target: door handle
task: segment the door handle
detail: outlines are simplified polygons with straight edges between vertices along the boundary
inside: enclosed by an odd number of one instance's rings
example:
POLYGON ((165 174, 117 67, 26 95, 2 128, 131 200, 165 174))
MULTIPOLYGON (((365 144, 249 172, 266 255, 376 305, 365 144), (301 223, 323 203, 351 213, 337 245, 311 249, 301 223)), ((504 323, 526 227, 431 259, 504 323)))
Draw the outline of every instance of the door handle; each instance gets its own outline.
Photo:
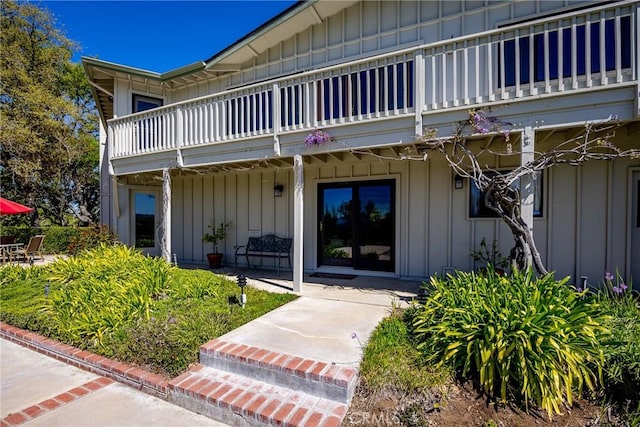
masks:
POLYGON ((323 221, 320 221, 319 224, 319 228, 320 232, 323 232, 323 221))

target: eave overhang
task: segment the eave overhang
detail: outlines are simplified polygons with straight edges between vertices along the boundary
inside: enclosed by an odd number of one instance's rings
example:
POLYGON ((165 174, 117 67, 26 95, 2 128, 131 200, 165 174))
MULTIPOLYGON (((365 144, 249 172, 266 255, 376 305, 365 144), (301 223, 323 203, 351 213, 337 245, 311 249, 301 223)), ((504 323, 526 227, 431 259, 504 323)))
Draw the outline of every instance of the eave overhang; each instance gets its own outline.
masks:
POLYGON ((263 52, 296 34, 305 30, 310 26, 322 23, 325 19, 354 4, 358 0, 325 1, 318 0, 308 0, 297 2, 281 13, 228 47, 205 61, 205 69, 216 71, 225 71, 229 70, 236 71, 241 69, 241 65, 258 56, 263 52))
POLYGON ((113 90, 116 78, 138 79, 171 89, 183 87, 205 80, 240 71, 244 64, 276 45, 313 25, 320 24, 327 18, 356 3, 359 0, 300 0, 267 22, 210 58, 204 61, 199 61, 164 73, 160 73, 89 57, 81 58, 102 121, 105 126, 107 120, 113 117, 113 90))

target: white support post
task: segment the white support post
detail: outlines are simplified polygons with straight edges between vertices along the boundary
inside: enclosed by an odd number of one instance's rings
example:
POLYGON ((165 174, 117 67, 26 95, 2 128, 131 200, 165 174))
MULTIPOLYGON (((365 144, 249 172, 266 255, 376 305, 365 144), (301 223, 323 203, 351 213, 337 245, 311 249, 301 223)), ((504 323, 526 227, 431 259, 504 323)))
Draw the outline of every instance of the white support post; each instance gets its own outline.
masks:
POLYGON ((161 240, 162 247, 161 249, 163 258, 170 263, 172 262, 171 251, 171 177, 169 168, 165 167, 163 170, 163 201, 162 224, 163 236, 161 240))
MULTIPOLYGON (((112 188, 113 206, 115 218, 120 218, 121 213, 120 212, 119 188, 119 181, 117 176, 113 175, 112 178, 112 188)), ((117 220, 116 222, 113 223, 117 223, 117 220)))
POLYGON ((293 291, 300 293, 302 290, 303 276, 303 246, 304 226, 303 222, 304 214, 304 180, 303 161, 301 153, 294 155, 294 164, 293 168, 294 174, 294 226, 293 257, 293 291))
POLYGON ((414 100, 415 122, 415 133, 416 137, 422 136, 424 132, 423 127, 423 110, 425 103, 425 63, 422 51, 418 51, 414 56, 414 100))
MULTIPOLYGON (((521 177, 520 182, 521 208, 521 216, 523 220, 527 225, 530 231, 533 231, 533 214, 535 193, 534 188, 534 178, 533 174, 528 174, 521 177)), ((522 165, 534 160, 535 133, 531 126, 526 126, 522 133, 521 164, 522 165)))
MULTIPOLYGON (((106 142, 107 146, 106 146, 108 151, 106 156, 107 162, 108 171, 109 175, 114 176, 115 173, 112 162, 112 158, 114 155, 115 143, 114 145, 115 137, 115 132, 113 124, 109 124, 107 130, 107 138, 106 142)), ((100 124, 101 129, 103 124, 100 124)), ((103 159, 102 155, 100 158, 103 159)))
POLYGON ((281 123, 280 95, 280 90, 278 84, 274 83, 272 86, 272 94, 273 92, 272 101, 273 130, 274 150, 274 155, 279 157, 281 154, 281 150, 279 138, 279 135, 281 123))
POLYGON ((184 167, 182 152, 182 148, 184 143, 184 128, 183 114, 182 110, 179 106, 175 111, 176 123, 175 143, 176 149, 176 162, 179 167, 184 167))

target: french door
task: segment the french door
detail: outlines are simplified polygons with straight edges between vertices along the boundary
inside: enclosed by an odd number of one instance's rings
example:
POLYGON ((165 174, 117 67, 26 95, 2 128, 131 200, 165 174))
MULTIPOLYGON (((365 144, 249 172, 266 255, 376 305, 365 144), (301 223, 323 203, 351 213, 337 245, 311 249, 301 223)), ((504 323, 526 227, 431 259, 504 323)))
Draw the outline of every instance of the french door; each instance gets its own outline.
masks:
POLYGON ((630 232, 631 246, 630 273, 634 284, 640 283, 640 172, 632 172, 631 189, 631 209, 630 232))
POLYGON ((133 191, 131 201, 134 215, 132 217, 131 239, 135 247, 143 250, 143 252, 153 256, 160 255, 160 243, 156 231, 159 230, 160 216, 159 205, 161 201, 161 195, 156 191, 133 191))
POLYGON ((318 235, 318 265, 347 267, 361 270, 394 271, 395 265, 395 180, 381 180, 379 181, 369 181, 319 184, 318 201, 319 214, 318 235))

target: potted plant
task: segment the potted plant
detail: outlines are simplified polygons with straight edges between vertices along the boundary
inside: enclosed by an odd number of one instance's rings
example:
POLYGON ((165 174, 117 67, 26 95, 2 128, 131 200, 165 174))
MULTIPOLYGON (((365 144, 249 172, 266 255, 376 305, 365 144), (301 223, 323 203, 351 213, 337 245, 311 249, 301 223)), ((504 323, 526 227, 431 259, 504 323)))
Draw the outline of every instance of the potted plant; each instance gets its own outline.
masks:
POLYGON ((226 236, 227 228, 231 225, 231 221, 226 223, 222 222, 217 226, 214 220, 208 225, 209 231, 202 236, 202 242, 207 243, 212 243, 214 248, 214 253, 206 253, 210 268, 220 268, 223 254, 218 251, 218 243, 224 240, 226 236))
POLYGON ((482 238, 478 249, 471 252, 470 255, 474 260, 484 263, 484 267, 479 268, 479 272, 485 272, 488 265, 492 265, 497 274, 501 275, 505 275, 505 269, 509 263, 509 258, 502 255, 498 248, 497 240, 494 240, 490 246, 488 245, 485 238, 482 238))

